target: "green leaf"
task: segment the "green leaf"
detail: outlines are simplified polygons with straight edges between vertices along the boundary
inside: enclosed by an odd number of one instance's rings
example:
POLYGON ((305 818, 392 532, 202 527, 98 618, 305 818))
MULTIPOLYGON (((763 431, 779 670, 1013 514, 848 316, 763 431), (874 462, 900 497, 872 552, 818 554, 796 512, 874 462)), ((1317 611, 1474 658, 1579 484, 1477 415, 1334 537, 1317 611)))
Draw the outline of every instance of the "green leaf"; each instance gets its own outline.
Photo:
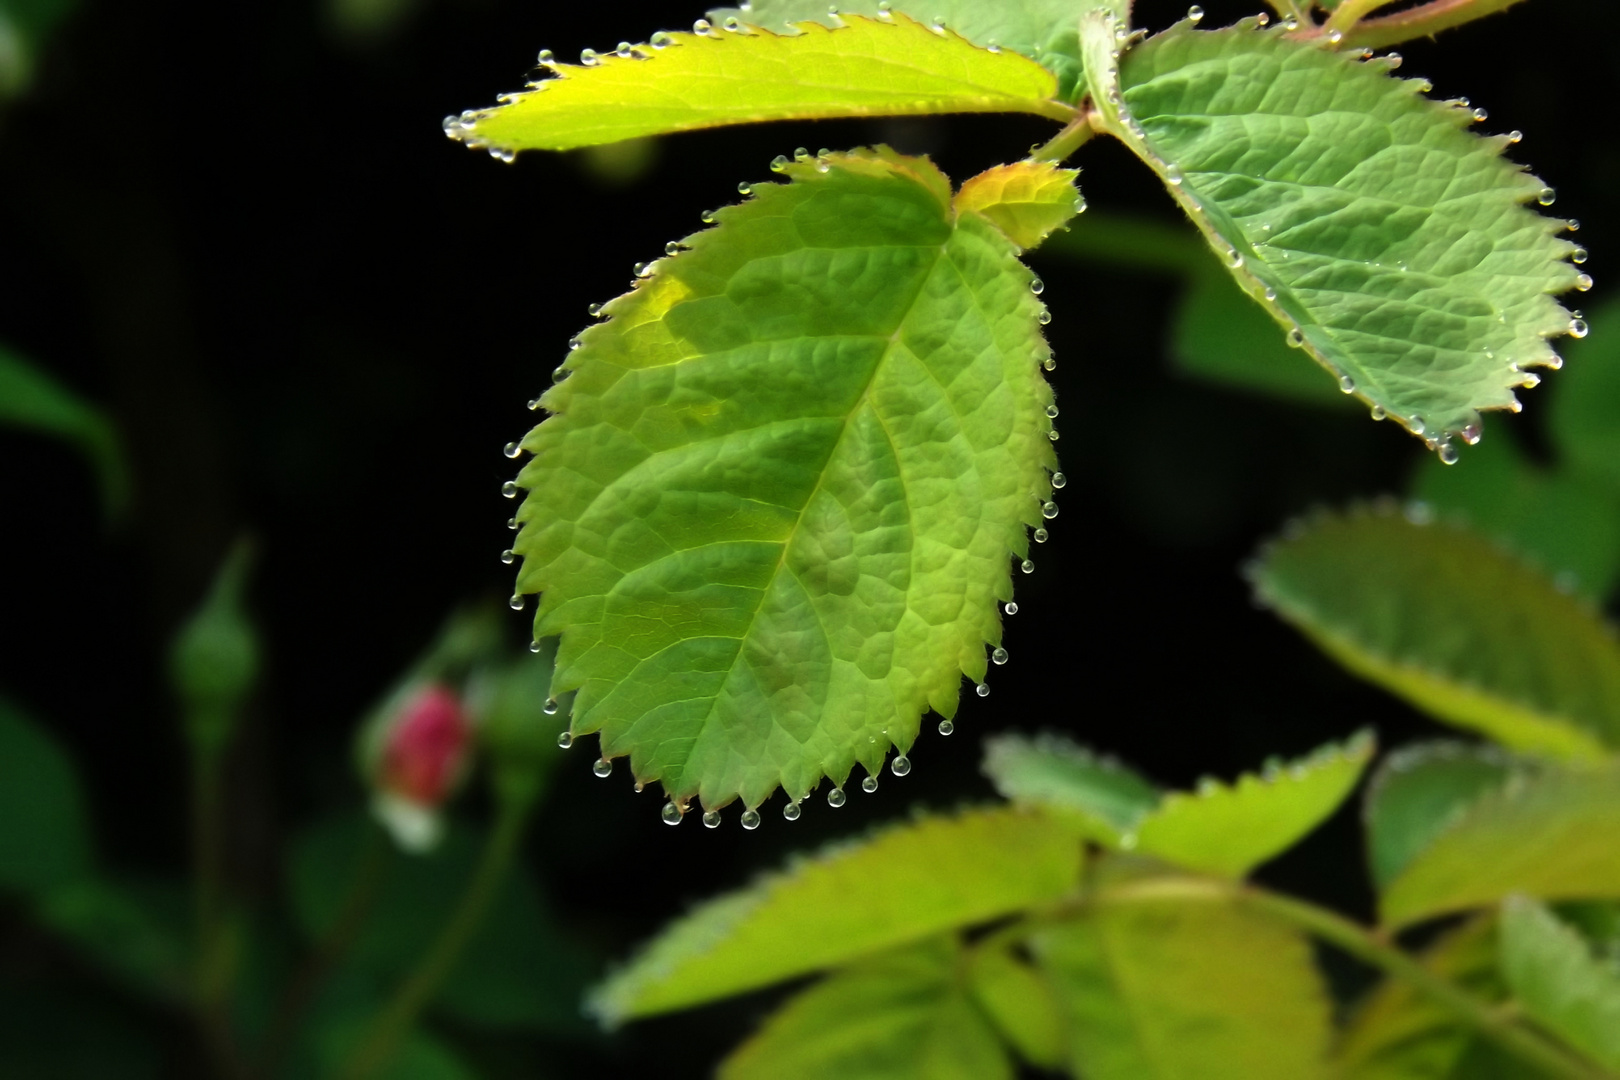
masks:
MULTIPOLYGON (((87 457, 100 479, 104 507, 109 515, 117 515, 126 507, 130 496, 129 479, 120 443, 110 421, 98 410, 10 350, 0 346, 0 423, 58 437, 72 443, 87 457)), ((0 85, 4 80, 4 12, 0 12, 0 85)))
POLYGON ((0 888, 40 898, 51 890, 85 880, 92 874, 93 851, 85 800, 72 760, 43 729, 9 701, 0 698, 0 823, 0 888))
POLYGON ((825 1080, 1011 1080, 1015 1072, 997 1037, 959 985, 960 947, 953 937, 929 941, 861 963, 797 995, 767 1021, 761 1031, 735 1051, 718 1069, 719 1080, 825 1080))
MULTIPOLYGON (((315 941, 330 933, 356 892, 369 899, 363 921, 347 952, 351 964, 389 982, 406 976, 451 915, 477 864, 481 838, 467 827, 452 826, 441 845, 427 855, 401 856, 359 815, 345 815, 321 822, 301 834, 290 853, 288 870, 289 904, 306 936, 315 941)), ((582 1028, 577 1004, 592 962, 554 923, 531 876, 517 868, 507 874, 474 937, 435 996, 433 1008, 472 1026, 568 1032, 582 1028)))
POLYGON ((654 43, 610 53, 581 66, 547 63, 556 78, 532 83, 494 108, 445 119, 449 137, 502 156, 523 149, 565 150, 655 135, 735 124, 794 119, 948 113, 1024 112, 1064 121, 1073 117, 1072 107, 1057 100, 1058 80, 1041 66, 1014 52, 981 49, 953 32, 938 34, 906 17, 883 20, 849 16, 848 25, 835 31, 807 22, 798 35, 780 35, 767 31, 662 34, 654 43))
POLYGON ((184 1003, 194 980, 190 945, 193 937, 191 900, 179 882, 134 882, 89 878, 54 888, 37 903, 34 914, 41 924, 72 945, 116 981, 139 994, 172 1004, 184 1003))
POLYGON ((1610 301, 1592 315, 1589 324, 1597 330, 1590 338, 1570 345, 1567 370, 1559 375, 1550 407, 1549 434, 1562 464, 1604 482, 1614 491, 1620 492, 1620 301, 1610 301))
POLYGON ((1130 895, 1129 887, 1101 893, 1093 913, 1035 933, 1030 947, 1067 1002, 1071 1020, 1072 1070, 1088 1080, 1255 1080, 1260 1077, 1311 1080, 1323 1077, 1329 1034, 1329 1004, 1306 939, 1289 928, 1244 910, 1228 897, 1179 897, 1172 891, 1130 895))
POLYGON ((986 740, 983 770, 1001 795, 1014 801, 1076 812, 1092 839, 1118 847, 1124 835, 1134 833, 1144 818, 1161 802, 1162 794, 1156 787, 1110 757, 1102 757, 1062 736, 1043 734, 1032 738, 1016 735, 1001 735, 986 740))
MULTIPOLYGON (((1520 1080, 1542 1075, 1516 1062, 1457 1019, 1453 1012, 1404 980, 1388 977, 1357 1007, 1345 1028, 1335 1055, 1335 1076, 1343 1080, 1520 1080)), ((1420 957, 1425 968, 1476 998, 1496 1005, 1508 997, 1497 972, 1496 927, 1494 918, 1481 917, 1445 934, 1420 957)))
POLYGON ((1537 901, 1511 896, 1503 905, 1500 926, 1501 969, 1517 1001, 1530 1018, 1605 1066, 1620 1068, 1620 972, 1599 960, 1579 934, 1537 901))
POLYGON ((1431 515, 1421 506, 1399 516, 1388 503, 1292 525, 1284 538, 1266 547, 1249 571, 1257 597, 1350 671, 1395 693, 1443 721, 1481 732, 1517 751, 1601 761, 1620 742, 1620 652, 1610 627, 1585 604, 1556 590, 1552 582, 1478 536, 1448 523, 1428 523, 1431 515))
POLYGON ((987 217, 1021 249, 1028 250, 1036 247, 1052 233, 1085 209, 1075 185, 1079 170, 1059 169, 1045 162, 1022 161, 991 168, 964 182, 955 200, 958 213, 972 211, 987 217))
POLYGON ((967 964, 968 988, 973 1000, 1000 1034, 1023 1059, 1040 1068, 1057 1071, 1068 1058, 1068 1038, 1063 1006, 1046 976, 1014 955, 1009 947, 988 943, 972 951, 967 964))
POLYGON ((1397 928, 1441 914, 1491 905, 1516 892, 1549 900, 1620 898, 1620 796, 1620 763, 1576 771, 1545 767, 1529 775, 1515 775, 1473 802, 1395 875, 1382 892, 1380 910, 1384 923, 1397 928))
POLYGON ((498 668, 479 673, 469 686, 468 699, 478 703, 476 715, 479 740, 489 753, 495 790, 501 799, 532 805, 544 791, 549 779, 559 762, 558 737, 568 723, 558 707, 550 705, 555 642, 544 642, 537 655, 526 653, 498 668))
POLYGON ((875 774, 891 745, 909 749, 923 709, 954 714, 962 674, 981 681, 1001 632, 998 601, 1011 598, 1011 562, 1028 553, 1027 527, 1040 524, 1054 466, 1038 300, 1008 238, 980 214, 953 211, 947 180, 928 162, 882 149, 787 165, 791 184, 762 186, 753 200, 718 212, 719 227, 687 238, 687 250, 646 268, 635 291, 606 305, 607 322, 588 329, 540 404, 555 413, 522 441, 534 458, 520 472, 519 593, 541 592, 535 636, 561 635, 554 692, 574 691, 572 734, 600 731, 604 756, 628 755, 637 781, 660 780, 681 809, 693 795, 713 809, 739 796, 753 808, 779 785, 799 801, 827 775, 841 784, 857 760, 875 774))
POLYGON ((1170 792, 1156 809, 1143 819, 1135 837, 1135 849, 1182 867, 1237 878, 1290 847, 1328 818, 1354 789, 1377 746, 1372 738, 1363 734, 1340 746, 1329 745, 1298 761, 1266 770, 1262 775, 1245 774, 1233 785, 1206 779, 1195 793, 1170 792))
POLYGON ((1416 83, 1390 79, 1384 61, 1364 62, 1246 24, 1217 32, 1198 32, 1186 21, 1113 60, 1120 45, 1108 20, 1094 13, 1081 20, 1087 79, 1106 126, 1151 166, 1231 268, 1241 287, 1287 329, 1306 352, 1367 401, 1450 455, 1449 436, 1477 437, 1480 409, 1511 407, 1527 366, 1558 364, 1546 339, 1571 332, 1571 315, 1551 297, 1575 286, 1578 272, 1565 261, 1575 246, 1553 235, 1566 226, 1524 208, 1544 190, 1541 182, 1502 158, 1506 137, 1480 138, 1468 132, 1471 111, 1424 99, 1416 83))
POLYGON ((231 735, 241 709, 254 687, 260 663, 258 635, 246 610, 246 593, 252 558, 250 546, 240 541, 226 558, 202 602, 178 632, 170 650, 170 679, 184 706, 187 734, 195 746, 209 753, 217 753, 231 735))
MULTIPOLYGON (((1443 514, 1459 515, 1470 526, 1543 567, 1558 582, 1593 600, 1608 595, 1620 574, 1620 495, 1600 480, 1573 470, 1548 470, 1531 464, 1507 435, 1487 440, 1454 467, 1432 458, 1419 467, 1410 494, 1443 514)), ((1562 376, 1555 388, 1554 406, 1573 390, 1562 376)))
POLYGON ((1528 771, 1530 763, 1518 763, 1496 748, 1455 743, 1431 743, 1405 747, 1392 753, 1375 773, 1366 793, 1365 817, 1370 868, 1376 885, 1387 886, 1435 839, 1458 821, 1479 796, 1502 787, 1510 777, 1528 771))
POLYGON ((1233 785, 1206 778, 1195 793, 1161 792, 1130 771, 1061 737, 1001 736, 987 741, 984 770, 1002 794, 1018 802, 1042 805, 1076 813, 1088 837, 1099 842, 1163 859, 1182 867, 1230 877, 1242 877, 1259 864, 1289 848, 1333 813, 1355 786, 1376 748, 1372 738, 1360 735, 1343 746, 1326 746, 1311 756, 1286 766, 1272 765, 1261 775, 1245 774, 1233 785))
POLYGON ((977 924, 1064 896, 1077 885, 1082 855, 1078 834, 1062 822, 1033 812, 999 808, 963 812, 952 818, 934 817, 884 831, 862 844, 838 846, 741 891, 712 900, 670 926, 637 957, 593 993, 589 1008, 606 1023, 679 1009, 823 969, 949 929, 977 924))
MULTIPOLYGON (((930 0, 901 0, 891 8, 927 25, 939 22, 979 46, 1004 48, 1035 60, 1061 79, 1060 99, 1072 102, 1084 87, 1079 58, 1077 23, 1081 11, 1101 5, 1128 16, 1130 0, 930 0)), ((817 0, 752 0, 746 10, 735 6, 713 10, 710 17, 722 27, 731 18, 786 34, 802 23, 812 22, 831 27, 849 15, 880 17, 888 6, 878 0, 855 0, 833 6, 817 0), (830 5, 839 9, 836 17, 829 14, 830 5)))

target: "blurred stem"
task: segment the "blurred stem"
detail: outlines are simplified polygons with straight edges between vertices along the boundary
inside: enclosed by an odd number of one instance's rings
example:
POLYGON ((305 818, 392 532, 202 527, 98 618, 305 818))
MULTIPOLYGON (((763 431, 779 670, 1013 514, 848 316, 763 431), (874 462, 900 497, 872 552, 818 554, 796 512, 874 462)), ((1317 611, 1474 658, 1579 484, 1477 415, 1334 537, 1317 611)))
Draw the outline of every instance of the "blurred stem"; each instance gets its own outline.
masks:
POLYGON ((1028 161, 1056 163, 1063 161, 1091 139, 1095 131, 1091 123, 1089 110, 1083 110, 1056 135, 1046 143, 1032 151, 1028 161))
POLYGON ((263 1072, 268 1077, 276 1076, 290 1049, 304 1014, 322 983, 335 968, 358 936, 387 877, 390 850, 385 833, 372 823, 367 829, 358 867, 350 883, 337 915, 300 970, 290 982, 280 1002, 266 1042, 263 1072))
POLYGON ((1620 1080, 1616 1076, 1534 1031, 1512 1022, 1506 1015, 1435 974, 1376 932, 1332 911, 1306 902, 1239 883, 1193 878, 1150 880, 1104 889, 1088 900, 1099 905, 1173 900, 1230 900, 1288 923, 1407 984, 1439 1004, 1483 1038, 1548 1075, 1577 1080, 1620 1080))
POLYGON ((530 802, 508 798, 500 803, 496 823, 483 851, 480 863, 450 918, 427 953, 370 1025, 343 1075, 348 1080, 363 1080, 374 1075, 392 1057, 400 1040, 411 1030, 420 1012, 449 973, 478 928, 514 856, 526 824, 530 802))
POLYGON ((193 981, 193 1007, 200 1034, 208 1053, 221 1074, 232 1078, 247 1076, 230 1028, 228 995, 233 959, 223 910, 224 802, 221 754, 217 748, 193 748, 191 760, 191 818, 195 933, 193 981))

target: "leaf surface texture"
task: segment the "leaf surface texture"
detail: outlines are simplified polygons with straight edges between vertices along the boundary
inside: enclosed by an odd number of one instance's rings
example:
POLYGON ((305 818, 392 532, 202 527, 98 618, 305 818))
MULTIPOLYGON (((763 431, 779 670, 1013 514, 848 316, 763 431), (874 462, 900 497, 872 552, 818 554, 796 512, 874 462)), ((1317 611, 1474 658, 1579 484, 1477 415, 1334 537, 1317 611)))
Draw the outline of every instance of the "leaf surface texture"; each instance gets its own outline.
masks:
POLYGON ((1011 598, 1011 560, 1023 557, 1051 493, 1050 390, 1041 375, 1040 305, 1010 240, 980 214, 954 211, 947 180, 929 163, 883 150, 788 165, 791 184, 762 186, 753 200, 718 212, 719 227, 688 238, 689 250, 650 266, 633 292, 610 303, 539 403, 554 413, 521 443, 533 455, 516 482, 529 493, 518 514, 519 592, 541 592, 535 636, 561 635, 553 692, 575 691, 572 733, 600 732, 604 756, 628 755, 638 781, 660 781, 680 806, 696 795, 711 809, 738 797, 755 807, 780 784, 797 801, 827 775, 842 784, 856 761, 876 773, 891 745, 910 748, 923 710, 954 714, 962 675, 981 681, 1001 630, 997 601, 1011 598))
POLYGON ((1513 896, 1503 906, 1500 927, 1501 968, 1515 998, 1532 1019, 1606 1067, 1620 1068, 1620 971, 1598 959, 1581 935, 1537 901, 1513 896))

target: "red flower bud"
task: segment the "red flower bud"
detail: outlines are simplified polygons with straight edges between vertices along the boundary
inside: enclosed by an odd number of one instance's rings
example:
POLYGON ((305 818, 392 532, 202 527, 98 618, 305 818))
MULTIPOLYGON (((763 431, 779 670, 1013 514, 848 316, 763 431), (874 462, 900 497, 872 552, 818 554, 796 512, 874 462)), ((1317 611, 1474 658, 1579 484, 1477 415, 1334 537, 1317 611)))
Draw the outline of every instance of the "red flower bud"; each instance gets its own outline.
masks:
POLYGON ((443 685, 430 684, 419 691, 406 705, 386 736, 378 779, 378 786, 389 793, 427 807, 435 807, 442 803, 461 774, 471 742, 471 726, 455 693, 443 685))

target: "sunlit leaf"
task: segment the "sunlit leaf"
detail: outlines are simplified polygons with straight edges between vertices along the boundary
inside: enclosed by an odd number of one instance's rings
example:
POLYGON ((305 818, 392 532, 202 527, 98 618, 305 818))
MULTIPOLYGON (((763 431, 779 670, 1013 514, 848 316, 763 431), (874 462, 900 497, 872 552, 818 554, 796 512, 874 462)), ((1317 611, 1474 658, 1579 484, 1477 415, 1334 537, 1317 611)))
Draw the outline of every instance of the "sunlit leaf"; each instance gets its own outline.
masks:
POLYGON ((502 153, 528 149, 562 150, 724 125, 789 119, 942 113, 1023 112, 1066 121, 1073 108, 1059 101, 1057 79, 1049 72, 1017 52, 984 50, 952 32, 936 33, 906 16, 882 20, 851 16, 839 30, 805 22, 799 34, 779 34, 766 30, 665 34, 648 44, 590 59, 586 66, 550 63, 554 78, 535 82, 494 108, 446 119, 446 133, 470 146, 502 153))
POLYGON ((1365 809, 1369 862, 1375 883, 1382 887, 1389 883, 1439 835, 1452 826, 1480 796, 1505 784, 1510 776, 1528 769, 1530 764, 1515 761, 1497 748, 1456 743, 1432 743, 1400 748, 1383 761, 1368 787, 1365 809))
MULTIPOLYGON (((1432 457, 1418 471, 1409 492, 1443 516, 1454 515, 1480 533, 1498 541, 1544 569, 1555 582, 1592 599, 1606 597, 1620 575, 1620 494, 1600 479, 1576 469, 1545 468, 1531 463, 1505 433, 1487 440, 1452 467, 1432 457)), ((1561 375, 1553 388, 1555 427, 1558 404, 1581 389, 1561 375)))
POLYGON ((1620 972, 1599 960, 1579 934, 1537 901, 1511 896, 1503 905, 1500 927, 1501 968, 1517 1002, 1528 1016, 1601 1064, 1620 1069, 1620 972))
POLYGON ((1013 564, 1028 552, 1028 530, 1050 513, 1052 451, 1039 302, 1009 240, 984 216, 952 207, 948 182, 931 164, 883 149, 787 165, 790 184, 761 185, 751 201, 719 211, 717 228, 687 238, 687 250, 647 267, 635 290, 607 305, 539 403, 554 413, 521 443, 533 456, 514 485, 529 492, 518 514, 519 594, 541 592, 535 636, 561 635, 554 692, 574 691, 572 735, 599 731, 605 757, 626 755, 639 782, 660 781, 680 808, 696 795, 710 809, 740 797, 753 808, 779 785, 799 801, 826 776, 841 784, 857 761, 875 774, 891 745, 909 749, 925 709, 954 714, 963 673, 980 682, 1001 632, 998 601, 1011 598, 1013 564))
POLYGON ((711 900, 672 925, 593 994, 591 1009, 606 1023, 682 1008, 823 969, 948 929, 979 923, 1066 895, 1078 884, 1082 849, 1074 829, 1038 813, 1003 808, 969 811, 950 818, 936 817, 889 829, 862 843, 837 847, 766 878, 747 889, 711 900))
POLYGON ((797 995, 765 1022, 764 1028, 732 1054, 718 1069, 719 1080, 986 1080, 1012 1080, 1013 1066, 997 1037, 960 986, 960 949, 953 937, 920 944, 858 964, 797 995))
POLYGON ((1077 813, 1092 838, 1118 847, 1122 836, 1132 833, 1163 798, 1158 788, 1112 758, 1102 757, 1062 736, 1045 734, 1030 738, 1014 734, 986 739, 983 770, 1003 796, 1016 802, 1056 808, 1077 813))
POLYGON ((1413 511, 1404 517, 1388 504, 1300 523, 1262 552, 1250 571, 1257 597, 1355 674, 1379 684, 1446 722, 1479 731, 1514 749, 1563 757, 1601 759, 1620 742, 1620 649, 1609 626, 1583 602, 1559 592, 1550 580, 1471 532, 1413 511))
POLYGON ((52 889, 86 880, 91 874, 93 854, 85 798, 73 763, 56 741, 16 706, 0 698, 0 823, 0 889, 40 897, 52 889))
POLYGON ((1374 740, 1363 735, 1340 746, 1328 746, 1303 759, 1266 770, 1260 775, 1244 774, 1232 785, 1209 779, 1193 793, 1171 792, 1141 823, 1137 831, 1135 849, 1183 867, 1239 878, 1261 863, 1285 851, 1329 817, 1356 786, 1375 749, 1374 740))
POLYGON ((1574 287, 1579 272, 1566 261, 1575 246, 1555 236, 1565 225, 1524 208, 1544 191, 1542 183, 1502 157, 1508 139, 1470 134, 1471 111, 1424 99, 1417 83, 1391 79, 1382 61, 1367 62, 1247 25, 1209 33, 1184 22, 1113 59, 1119 45, 1109 20, 1093 15, 1081 20, 1087 79, 1108 127, 1155 169, 1252 298, 1263 305, 1303 349, 1365 400, 1448 453, 1452 434, 1474 437, 1481 409, 1510 407, 1527 367, 1557 363, 1547 339, 1571 332, 1571 316, 1551 295, 1574 287))
POLYGON ((958 211, 974 211, 990 219, 1020 248, 1026 250, 1034 248, 1084 208, 1075 185, 1079 170, 1061 169, 1046 163, 1025 161, 994 167, 964 182, 955 200, 958 211))
POLYGON ((1046 975, 1013 954, 1010 948, 987 944, 973 950, 967 965, 968 988, 973 1000, 990 1020, 995 1028, 1023 1059, 1041 1068, 1059 1070, 1068 1057, 1068 1038, 1063 1006, 1046 975))
POLYGON ((1620 897, 1620 778, 1620 764, 1567 771, 1546 765, 1530 775, 1513 775, 1501 786, 1478 797, 1395 875, 1382 892, 1380 908, 1384 922, 1398 928, 1440 914, 1492 905, 1515 892, 1548 900, 1620 897))
POLYGON ((1050 974, 1071 1011, 1072 1071, 1088 1080, 1255 1080, 1262 1077, 1313 1080, 1326 1076, 1324 1064, 1329 1038, 1329 1003, 1306 940, 1293 930, 1242 908, 1229 898, 1188 898, 1162 893, 1112 896, 1105 889, 1091 912, 1033 935, 1030 946, 1040 966, 1050 974))

